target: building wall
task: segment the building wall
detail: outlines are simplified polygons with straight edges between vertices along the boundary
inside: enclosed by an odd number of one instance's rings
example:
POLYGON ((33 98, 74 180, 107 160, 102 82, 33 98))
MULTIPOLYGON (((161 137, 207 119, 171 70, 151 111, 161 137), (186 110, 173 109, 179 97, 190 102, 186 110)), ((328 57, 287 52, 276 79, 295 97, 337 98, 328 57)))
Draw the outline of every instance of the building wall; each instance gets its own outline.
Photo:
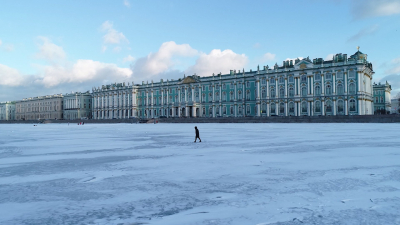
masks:
POLYGON ((15 102, 3 102, 5 103, 0 103, 0 120, 15 120, 15 102))
POLYGON ((90 93, 88 92, 84 93, 76 92, 77 93, 68 94, 64 95, 63 100, 63 118, 67 120, 81 119, 85 118, 87 119, 91 119, 92 117, 92 98, 90 93))
POLYGON ((101 87, 92 89, 92 100, 93 104, 92 117, 94 119, 120 119, 133 117, 137 117, 137 112, 136 97, 137 87, 133 85, 125 85, 125 83, 115 84, 117 83, 109 85, 104 85, 100 88, 101 87))
POLYGON ((373 85, 373 89, 374 109, 374 114, 386 114, 387 112, 391 112, 391 85, 389 85, 386 81, 386 84, 381 84, 381 83, 373 85))
POLYGON ((16 102, 15 107, 16 107, 15 112, 15 120, 27 120, 50 119, 63 119, 63 97, 60 93, 59 95, 43 96, 24 99, 16 102))
POLYGON ((237 72, 232 70, 230 74, 222 75, 214 75, 210 77, 189 76, 179 80, 146 84, 138 86, 138 116, 142 118, 150 118, 163 116, 168 117, 217 117, 232 116, 236 117, 251 116, 304 116, 327 115, 368 115, 373 114, 372 83, 371 83, 373 72, 371 64, 366 61, 366 54, 358 52, 348 60, 317 63, 308 59, 298 60, 294 63, 286 61, 282 67, 275 66, 271 70, 267 67, 261 70, 246 72, 237 72))

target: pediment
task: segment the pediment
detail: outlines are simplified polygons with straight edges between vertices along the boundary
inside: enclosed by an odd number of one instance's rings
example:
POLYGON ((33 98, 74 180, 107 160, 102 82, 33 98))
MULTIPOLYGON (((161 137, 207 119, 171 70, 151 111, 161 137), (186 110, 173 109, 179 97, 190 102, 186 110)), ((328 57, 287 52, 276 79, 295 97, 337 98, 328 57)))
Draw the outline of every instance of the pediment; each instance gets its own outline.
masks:
POLYGON ((305 59, 300 60, 298 63, 297 62, 294 66, 296 70, 301 69, 313 68, 314 64, 305 59))
POLYGON ((197 83, 198 81, 191 76, 188 76, 184 78, 181 82, 181 84, 182 84, 197 83))

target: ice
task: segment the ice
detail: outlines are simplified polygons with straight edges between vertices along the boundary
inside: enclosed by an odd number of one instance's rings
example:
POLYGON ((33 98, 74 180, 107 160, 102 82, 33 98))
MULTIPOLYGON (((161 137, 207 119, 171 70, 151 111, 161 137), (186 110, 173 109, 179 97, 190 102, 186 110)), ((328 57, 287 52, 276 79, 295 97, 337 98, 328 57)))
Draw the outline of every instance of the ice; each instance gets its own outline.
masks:
POLYGON ((398 124, 257 124, 87 124, 83 125, 69 124, 40 124, 36 126, 25 124, 0 125, 0 224, 149 224, 153 225, 178 224, 238 224, 268 225, 273 224, 400 224, 400 144, 398 124), (193 143, 195 136, 194 125, 199 127, 202 143, 193 143))

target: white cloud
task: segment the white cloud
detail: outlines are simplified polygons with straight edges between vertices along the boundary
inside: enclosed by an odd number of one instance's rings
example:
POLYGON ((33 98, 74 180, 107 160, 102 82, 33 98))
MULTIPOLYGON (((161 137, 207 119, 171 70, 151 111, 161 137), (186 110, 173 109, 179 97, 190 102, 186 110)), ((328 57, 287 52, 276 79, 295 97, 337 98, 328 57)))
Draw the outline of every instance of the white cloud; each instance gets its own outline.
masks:
POLYGON ((14 45, 12 44, 6 44, 3 48, 5 51, 10 52, 14 50, 14 45))
POLYGON ((262 46, 261 45, 260 43, 255 43, 253 46, 253 48, 258 49, 262 46))
POLYGON ((24 81, 25 79, 18 70, 15 69, 7 66, 5 65, 0 64, 0 85, 11 86, 19 86, 24 84, 24 81))
POLYGON ((130 2, 128 0, 124 0, 123 2, 125 6, 129 8, 130 6, 130 2))
POLYGON ((120 52, 121 51, 121 47, 117 46, 113 48, 113 52, 116 53, 120 52))
POLYGON ((392 60, 390 64, 391 64, 391 68, 385 71, 386 74, 398 74, 400 77, 400 57, 398 58, 396 58, 392 60))
POLYGON ((2 42, 0 38, 0 47, 2 44, 2 42))
POLYGON ((151 53, 145 57, 139 58, 132 67, 133 69, 135 78, 145 78, 150 79, 161 73, 164 73, 172 70, 175 65, 173 58, 176 57, 191 57, 197 55, 198 51, 192 48, 187 44, 177 44, 172 41, 163 43, 157 52, 151 53))
POLYGON ((379 25, 375 24, 376 25, 372 25, 361 30, 359 32, 348 39, 348 42, 356 41, 363 37, 376 33, 379 28, 379 25))
POLYGON ((123 62, 125 63, 126 62, 133 62, 135 59, 133 56, 129 55, 127 57, 123 58, 123 62))
POLYGON ((267 53, 263 55, 262 60, 263 62, 270 61, 274 60, 276 56, 276 54, 268 53, 267 53))
POLYGON ((358 1, 354 0, 353 3, 352 7, 352 11, 354 19, 362 19, 370 17, 388 16, 396 14, 400 14, 400 1, 398 0, 360 0, 358 1))
POLYGON ((51 87, 67 83, 77 83, 92 82, 96 83, 103 80, 122 81, 128 79, 132 76, 132 71, 128 68, 120 68, 114 64, 104 63, 92 60, 88 60, 80 59, 76 63, 69 67, 58 66, 47 66, 43 67, 41 74, 44 76, 39 79, 35 81, 38 83, 42 83, 45 87, 51 87))
POLYGON ((244 54, 238 54, 229 49, 222 51, 219 49, 214 49, 208 54, 202 53, 196 61, 195 65, 190 67, 187 71, 190 75, 191 74, 195 73, 201 76, 209 76, 213 74, 213 73, 217 74, 221 72, 223 74, 229 73, 230 70, 237 68, 243 68, 248 62, 248 57, 244 54))
POLYGON ((111 22, 107 21, 106 21, 102 24, 101 29, 102 31, 106 33, 103 37, 103 43, 106 44, 119 44, 124 42, 129 43, 128 39, 125 37, 123 33, 118 31, 113 28, 113 24, 111 22))
POLYGON ((294 60, 298 59, 302 60, 304 57, 298 57, 296 58, 286 58, 285 61, 291 60, 296 61, 294 60))
POLYGON ((328 54, 324 60, 329 61, 327 60, 332 60, 335 54, 328 54))
POLYGON ((62 60, 66 58, 66 55, 62 47, 59 46, 53 43, 52 42, 49 38, 41 36, 37 37, 37 38, 40 42, 38 45, 39 51, 35 56, 40 59, 44 59, 50 62, 55 62, 59 60, 62 60))
POLYGON ((107 49, 107 46, 102 46, 102 50, 100 50, 104 53, 107 49))

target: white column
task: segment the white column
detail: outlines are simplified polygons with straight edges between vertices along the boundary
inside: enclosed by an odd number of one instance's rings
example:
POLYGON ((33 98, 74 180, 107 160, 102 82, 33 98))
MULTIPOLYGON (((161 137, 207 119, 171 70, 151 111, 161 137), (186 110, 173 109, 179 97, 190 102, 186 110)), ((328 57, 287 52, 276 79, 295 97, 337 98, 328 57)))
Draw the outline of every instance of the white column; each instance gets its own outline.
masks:
POLYGON ((284 88, 285 92, 285 98, 287 98, 287 79, 285 76, 285 84, 284 88))
POLYGON ((313 86, 314 82, 313 76, 310 76, 310 85, 311 93, 310 91, 311 95, 314 95, 313 89, 314 91, 314 84, 313 86))
POLYGON ((344 85, 345 89, 344 90, 346 96, 348 91, 347 82, 347 71, 346 69, 343 73, 345 74, 343 74, 344 80, 344 85))
POLYGON ((266 86, 267 84, 266 88, 267 96, 267 100, 269 97, 269 79, 266 80, 266 86))
POLYGON ((333 115, 336 115, 336 100, 333 100, 333 115))
POLYGON ((344 109, 345 107, 344 111, 345 109, 345 115, 348 115, 348 100, 345 100, 344 103, 344 109))
POLYGON ((332 74, 332 77, 333 81, 332 79, 333 83, 332 81, 333 85, 333 95, 337 94, 336 93, 336 81, 335 77, 336 79, 336 74, 332 74))
MULTIPOLYGON (((192 97, 191 101, 194 102, 195 98, 194 86, 193 88, 192 86, 192 97)), ((194 113, 194 110, 193 111, 194 113)))
POLYGON ((321 92, 322 96, 324 96, 325 90, 325 89, 324 74, 321 74, 321 79, 322 83, 321 86, 322 94, 321 92))
MULTIPOLYGON (((288 108, 287 105, 288 107, 288 103, 286 100, 285 105, 285 116, 288 116, 288 108)), ((285 85, 286 87, 286 83, 285 81, 285 85)))
MULTIPOLYGON (((275 95, 277 99, 279 97, 278 93, 279 94, 278 90, 279 90, 278 84, 278 80, 276 77, 275 82, 276 91, 275 89, 276 92, 275 95)), ((278 108, 277 106, 276 109, 278 108)))

